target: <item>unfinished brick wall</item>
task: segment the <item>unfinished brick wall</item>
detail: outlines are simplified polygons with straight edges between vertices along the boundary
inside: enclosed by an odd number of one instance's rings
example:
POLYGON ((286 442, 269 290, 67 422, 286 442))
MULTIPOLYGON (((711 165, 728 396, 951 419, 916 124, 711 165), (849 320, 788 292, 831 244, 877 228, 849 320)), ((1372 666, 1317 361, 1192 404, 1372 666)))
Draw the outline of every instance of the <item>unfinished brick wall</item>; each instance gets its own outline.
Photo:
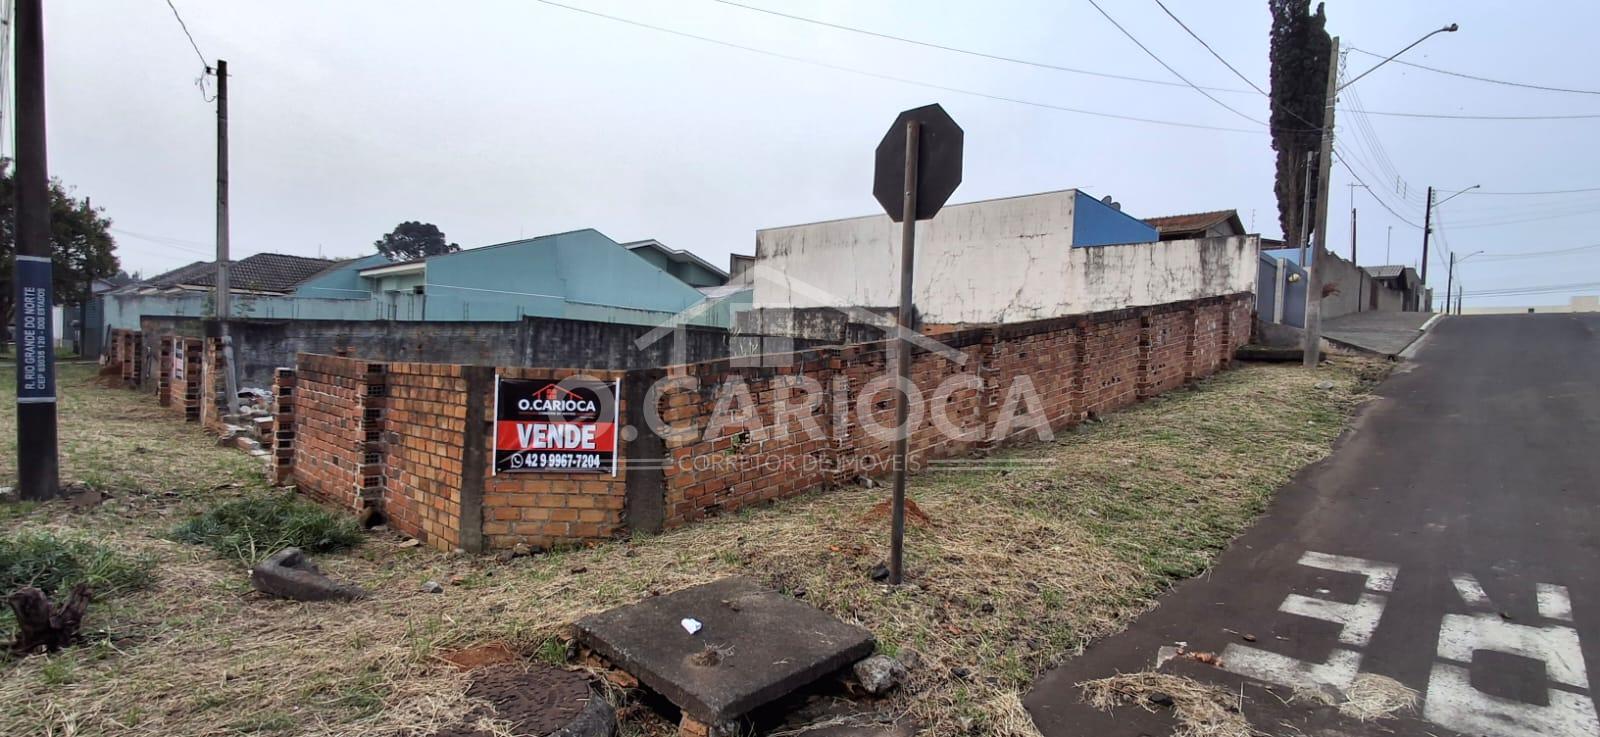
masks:
MULTIPOLYGON (((494 368, 441 364, 385 363, 303 354, 295 371, 278 374, 278 431, 278 461, 310 495, 345 506, 381 505, 391 526, 440 549, 482 550, 522 543, 539 546, 609 537, 624 530, 672 527, 860 477, 890 474, 893 438, 868 432, 873 423, 890 429, 896 424, 890 342, 808 349, 754 366, 748 358, 625 372, 585 371, 585 375, 624 382, 621 412, 640 434, 652 412, 675 430, 658 439, 619 434, 622 469, 616 475, 564 473, 493 474, 494 368)), ((1020 423, 998 433, 998 419, 1026 414, 1037 406, 1052 429, 1061 429, 1220 370, 1249 335, 1250 295, 948 332, 936 341, 964 358, 914 349, 910 377, 926 401, 911 434, 911 468, 1035 437, 1036 429, 1020 423)), ((561 379, 579 373, 572 369, 501 368, 504 377, 561 379)))
POLYGON ((139 386, 143 379, 143 335, 140 331, 123 329, 110 329, 106 352, 107 365, 119 367, 121 380, 125 386, 139 386))
POLYGON ((359 511, 381 498, 383 480, 382 457, 382 393, 384 365, 353 359, 301 354, 295 373, 293 396, 293 478, 298 487, 315 498, 359 511))
POLYGON ((412 363, 396 363, 388 365, 388 413, 384 427, 384 482, 382 501, 391 526, 440 549, 453 549, 461 545, 463 468, 467 404, 467 384, 460 365, 412 363))
POLYGON ((295 443, 295 410, 298 384, 296 370, 291 368, 280 368, 275 371, 273 384, 272 425, 272 464, 269 469, 269 474, 275 485, 285 485, 293 482, 295 443))

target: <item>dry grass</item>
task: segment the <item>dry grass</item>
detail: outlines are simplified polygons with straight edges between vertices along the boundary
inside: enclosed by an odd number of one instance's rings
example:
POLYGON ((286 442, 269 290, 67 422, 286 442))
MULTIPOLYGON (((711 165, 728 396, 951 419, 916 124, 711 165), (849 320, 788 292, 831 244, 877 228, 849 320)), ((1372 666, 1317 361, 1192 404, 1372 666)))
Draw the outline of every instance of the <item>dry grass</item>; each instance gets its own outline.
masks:
MULTIPOLYGON (((911 492, 935 524, 908 530, 908 585, 894 591, 870 581, 867 571, 886 555, 887 531, 861 522, 888 491, 852 488, 812 495, 661 535, 505 563, 399 547, 382 536, 352 553, 319 558, 326 573, 367 586, 374 598, 355 604, 302 604, 265 599, 250 593, 243 569, 200 548, 159 539, 180 513, 263 486, 252 458, 220 448, 141 394, 87 386, 87 373, 63 372, 64 475, 113 489, 117 502, 85 514, 48 504, 0 522, 0 531, 33 528, 80 531, 159 561, 154 588, 91 610, 89 629, 105 630, 99 644, 47 659, 34 658, 0 669, 0 734, 15 735, 425 735, 457 720, 467 708, 465 675, 438 657, 451 649, 500 640, 531 658, 560 658, 559 627, 583 614, 735 573, 752 575, 876 633, 884 652, 917 649, 925 663, 882 708, 923 721, 933 733, 1035 734, 1018 698, 1038 672, 1130 621, 1175 579, 1200 572, 1295 470, 1323 456, 1363 393, 1362 364, 1348 363, 1310 373, 1283 366, 1247 367, 1067 433, 1055 443, 1015 450, 1001 459, 1051 460, 1054 467, 925 475, 916 479, 911 492), (443 595, 421 594, 417 584, 430 579, 448 583, 443 595)), ((0 438, 11 441, 13 414, 0 415, 0 438)), ((0 457, 0 481, 15 473, 0 457)), ((651 728, 624 724, 625 734, 651 728)))
POLYGON ((1153 672, 1141 672, 1113 676, 1079 684, 1085 702, 1095 708, 1108 711, 1116 707, 1133 704, 1153 713, 1158 707, 1151 699, 1160 695, 1170 698, 1176 724, 1171 737, 1253 737, 1254 732, 1243 715, 1239 697, 1216 686, 1185 677, 1153 672))
POLYGON ((1389 677, 1365 672, 1357 676, 1345 694, 1345 701, 1337 706, 1341 714, 1359 721, 1368 721, 1381 718, 1388 718, 1402 710, 1415 708, 1419 700, 1418 692, 1389 677))

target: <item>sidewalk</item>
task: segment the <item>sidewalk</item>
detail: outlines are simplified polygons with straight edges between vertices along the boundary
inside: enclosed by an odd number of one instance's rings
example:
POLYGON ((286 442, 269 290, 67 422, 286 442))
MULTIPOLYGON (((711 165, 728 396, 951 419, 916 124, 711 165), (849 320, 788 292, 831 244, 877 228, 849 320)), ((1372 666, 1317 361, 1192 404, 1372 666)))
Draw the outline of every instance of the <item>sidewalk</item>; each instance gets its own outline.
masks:
POLYGON ((1332 342, 1354 349, 1387 357, 1397 356, 1421 336, 1423 326, 1438 313, 1374 311, 1353 313, 1323 322, 1323 337, 1332 342))

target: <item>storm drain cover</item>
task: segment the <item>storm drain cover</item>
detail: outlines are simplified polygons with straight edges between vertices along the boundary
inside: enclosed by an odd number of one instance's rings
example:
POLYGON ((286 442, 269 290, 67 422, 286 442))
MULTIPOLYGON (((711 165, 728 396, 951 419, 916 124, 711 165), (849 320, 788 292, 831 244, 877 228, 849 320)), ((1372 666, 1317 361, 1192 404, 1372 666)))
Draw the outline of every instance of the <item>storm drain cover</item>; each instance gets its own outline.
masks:
POLYGON ((489 733, 476 729, 474 725, 483 716, 502 724, 514 735, 536 737, 559 735, 566 737, 606 737, 614 732, 615 718, 610 706, 594 691, 584 674, 541 665, 525 668, 519 665, 500 665, 476 670, 467 693, 469 698, 488 702, 489 707, 476 709, 462 725, 436 733, 436 737, 489 737, 489 733))

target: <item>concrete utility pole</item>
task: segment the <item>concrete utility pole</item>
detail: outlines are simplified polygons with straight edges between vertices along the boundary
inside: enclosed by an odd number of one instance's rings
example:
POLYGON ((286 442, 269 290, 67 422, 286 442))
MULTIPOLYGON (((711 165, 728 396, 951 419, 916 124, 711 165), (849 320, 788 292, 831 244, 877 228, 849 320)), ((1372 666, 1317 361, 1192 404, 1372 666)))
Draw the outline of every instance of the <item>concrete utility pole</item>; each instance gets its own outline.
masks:
POLYGON ((1357 298, 1356 305, 1356 312, 1362 311, 1362 302, 1363 280, 1357 257, 1357 209, 1352 206, 1351 213, 1351 261, 1356 273, 1357 298))
POLYGON ((16 205, 14 275, 14 310, 15 314, 18 496, 24 500, 46 500, 59 495, 59 471, 53 329, 53 271, 48 180, 42 0, 19 0, 16 8, 15 173, 16 205))
POLYGON ((1456 254, 1452 251, 1449 255, 1449 263, 1447 271, 1447 284, 1443 306, 1443 311, 1446 315, 1450 314, 1450 298, 1453 293, 1453 274, 1456 262, 1456 254))
MULTIPOLYGON (((1427 190, 1422 248, 1422 261, 1420 267, 1420 276, 1422 285, 1425 289, 1427 283, 1428 262, 1429 250, 1429 239, 1431 232, 1431 212, 1433 207, 1434 189, 1430 186, 1427 190)), ((1427 307, 1427 311, 1432 311, 1431 299, 1427 307)), ((1448 292, 1446 298, 1446 307, 1448 307, 1448 292)))
POLYGON ((1320 361, 1321 309, 1324 255, 1327 251, 1327 218, 1329 201, 1328 190, 1331 171, 1331 148, 1334 129, 1335 104, 1337 93, 1337 75, 1340 39, 1334 36, 1331 41, 1325 106, 1318 163, 1318 194, 1315 233, 1316 241, 1309 272, 1303 351, 1303 366, 1310 368, 1316 367, 1320 361))
POLYGON ((217 108, 217 142, 216 293, 215 297, 225 364, 224 381, 229 413, 237 416, 239 409, 234 359, 229 328, 231 309, 229 274, 229 175, 228 152, 228 84, 227 61, 218 59, 215 72, 218 79, 217 108))

